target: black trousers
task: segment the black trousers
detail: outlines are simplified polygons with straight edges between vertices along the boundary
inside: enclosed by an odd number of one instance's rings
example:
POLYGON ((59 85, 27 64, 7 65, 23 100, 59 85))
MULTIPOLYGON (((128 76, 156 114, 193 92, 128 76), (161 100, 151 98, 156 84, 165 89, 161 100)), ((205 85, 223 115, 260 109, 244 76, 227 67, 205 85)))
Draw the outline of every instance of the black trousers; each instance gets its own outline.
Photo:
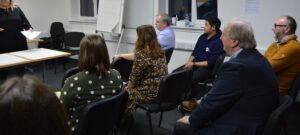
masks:
POLYGON ((178 122, 177 121, 174 127, 174 129, 172 135, 194 135, 194 133, 193 128, 192 128, 188 125, 178 122))
POLYGON ((203 91, 205 90, 200 88, 199 87, 197 83, 201 82, 210 78, 211 76, 211 70, 207 68, 202 67, 198 67, 194 69, 193 68, 193 72, 191 85, 191 89, 190 93, 189 98, 197 98, 197 99, 203 96, 203 94, 206 94, 203 91))
MULTIPOLYGON (((205 80, 211 78, 212 74, 211 70, 209 68, 203 67, 194 67, 192 70, 193 74, 192 72, 192 81, 189 89, 191 90, 186 90, 190 92, 188 95, 188 98, 200 98, 203 92, 199 88, 198 86, 197 88, 197 83, 205 80)), ((184 65, 174 70, 173 72, 177 72, 178 71, 183 70, 184 66, 184 65)))

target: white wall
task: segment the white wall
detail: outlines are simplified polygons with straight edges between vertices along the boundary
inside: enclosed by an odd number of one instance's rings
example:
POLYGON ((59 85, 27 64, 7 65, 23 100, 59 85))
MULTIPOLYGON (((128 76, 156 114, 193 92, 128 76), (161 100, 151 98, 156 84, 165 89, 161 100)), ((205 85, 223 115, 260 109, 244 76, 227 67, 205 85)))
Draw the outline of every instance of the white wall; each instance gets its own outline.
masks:
POLYGON ((262 51, 266 50, 267 47, 274 41, 272 29, 274 25, 275 20, 281 15, 289 15, 295 18, 298 23, 297 35, 300 36, 299 24, 300 20, 299 16, 300 10, 299 6, 300 2, 299 0, 230 0, 230 2, 227 0, 218 0, 218 13, 220 18, 224 24, 233 18, 241 18, 246 20, 251 23, 254 30, 256 40, 258 45, 257 48, 262 51), (247 2, 258 2, 252 5, 247 2), (252 10, 246 10, 246 6, 248 9, 252 8, 252 10))
MULTIPOLYGON (((43 32, 43 35, 49 35, 50 26, 53 21, 59 21, 63 23, 66 31, 82 31, 88 34, 95 33, 96 27, 96 23, 88 23, 78 22, 71 19, 71 0, 16 0, 16 3, 18 3, 34 28, 34 30, 41 31, 43 32)), ((136 39, 136 35, 135 28, 140 25, 145 24, 154 24, 154 19, 156 14, 160 12, 164 12, 164 7, 167 7, 166 0, 126 0, 126 3, 124 11, 124 22, 127 28, 125 31, 125 38, 121 41, 125 42, 121 46, 117 53, 123 53, 130 52, 134 49, 133 44, 136 39), (157 6, 157 3, 163 3, 164 5, 157 6), (137 6, 139 5, 145 5, 143 6, 137 6)), ((189 49, 194 45, 200 33, 194 32, 189 33, 183 30, 176 30, 176 40, 179 44, 180 47, 189 49)), ((180 51, 176 50, 178 51, 174 51, 173 56, 169 65, 169 69, 170 71, 182 64, 185 63, 190 54, 190 51, 180 51)), ((116 49, 118 37, 112 37, 109 35, 105 35, 105 37, 108 41, 107 45, 109 50, 110 56, 114 55, 116 53, 116 49)))
MULTIPOLYGON (((258 48, 262 53, 273 40, 273 34, 271 30, 275 19, 280 15, 287 14, 293 16, 299 24, 299 14, 300 9, 296 6, 300 5, 300 0, 256 0, 259 2, 257 13, 250 13, 245 12, 245 4, 247 0, 231 0, 230 2, 226 0, 219 0, 219 17, 222 22, 222 27, 229 20, 235 17, 240 17, 248 20, 252 23, 258 43, 258 48)), ((71 11, 71 0, 15 0, 17 2, 25 13, 35 30, 41 31, 47 35, 49 32, 51 22, 58 21, 63 22, 64 26, 67 31, 82 31, 88 34, 95 33, 96 27, 96 23, 87 23, 70 21, 71 11)), ((136 36, 135 27, 144 24, 154 24, 155 15, 160 12, 166 11, 168 6, 165 0, 126 0, 126 3, 124 11, 124 23, 128 26, 124 33, 125 37, 118 53, 124 53, 132 51, 136 36)), ((191 30, 181 29, 175 29, 176 39, 176 48, 186 49, 185 51, 181 50, 176 50, 173 55, 169 64, 169 71, 185 63, 191 52, 198 38, 202 33, 202 31, 198 29, 191 30)), ((118 37, 113 37, 108 34, 104 36, 109 42, 108 46, 111 56, 116 53, 115 49, 117 45, 118 37)), ((297 33, 300 37, 300 31, 298 27, 297 33)), ((249 0, 252 1, 257 1, 255 0, 249 0)))
MULTIPOLYGON (((34 30, 41 31, 45 34, 49 34, 50 26, 51 22, 58 21, 62 22, 65 24, 68 22, 70 14, 70 0, 15 0, 15 1, 21 8, 30 22, 34 30)), ((67 24, 66 27, 68 26, 67 24)))

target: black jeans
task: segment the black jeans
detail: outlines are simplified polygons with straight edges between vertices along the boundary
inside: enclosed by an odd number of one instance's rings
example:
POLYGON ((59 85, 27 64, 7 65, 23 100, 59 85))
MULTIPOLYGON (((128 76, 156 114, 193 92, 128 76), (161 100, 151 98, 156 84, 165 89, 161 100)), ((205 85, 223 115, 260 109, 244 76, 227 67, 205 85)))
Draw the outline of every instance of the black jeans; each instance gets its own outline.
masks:
POLYGON ((188 125, 182 123, 176 122, 175 127, 174 125, 174 129, 172 135, 194 135, 194 133, 193 128, 192 128, 188 125))
MULTIPOLYGON (((185 91, 187 92, 191 92, 188 94, 188 98, 190 99, 195 98, 199 98, 205 93, 203 93, 201 88, 197 87, 198 86, 197 83, 205 80, 211 78, 212 74, 212 72, 209 68, 203 67, 193 67, 192 72, 193 72, 192 75, 192 79, 191 83, 190 88, 187 89, 190 89, 185 91)), ((183 70, 184 66, 184 65, 174 70, 173 71, 173 72, 177 72, 178 71, 183 70)))

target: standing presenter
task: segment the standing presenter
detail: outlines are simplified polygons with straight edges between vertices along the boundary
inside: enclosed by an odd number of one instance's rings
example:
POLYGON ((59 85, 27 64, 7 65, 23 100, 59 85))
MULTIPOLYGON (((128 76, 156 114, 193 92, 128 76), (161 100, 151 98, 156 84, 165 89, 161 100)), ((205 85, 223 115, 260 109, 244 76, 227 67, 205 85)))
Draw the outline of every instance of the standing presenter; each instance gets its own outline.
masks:
MULTIPOLYGON (((0 0, 0 50, 0 54, 10 52, 24 50, 28 49, 26 39, 26 37, 21 34, 21 31, 26 30, 32 30, 32 28, 29 22, 22 11, 19 6, 15 5, 13 0, 0 0)), ((24 71, 24 68, 19 68, 16 70, 18 75, 23 75, 24 71)), ((0 74, 1 79, 5 78, 8 72, 2 71, 0 74)))
POLYGON ((20 8, 16 5, 15 5, 13 0, 0 0, 0 43, 1 41, 0 49, 0 53, 3 53, 15 51, 26 50, 27 48, 27 44, 26 39, 21 33, 21 31, 26 30, 32 30, 31 26, 29 22, 20 8))

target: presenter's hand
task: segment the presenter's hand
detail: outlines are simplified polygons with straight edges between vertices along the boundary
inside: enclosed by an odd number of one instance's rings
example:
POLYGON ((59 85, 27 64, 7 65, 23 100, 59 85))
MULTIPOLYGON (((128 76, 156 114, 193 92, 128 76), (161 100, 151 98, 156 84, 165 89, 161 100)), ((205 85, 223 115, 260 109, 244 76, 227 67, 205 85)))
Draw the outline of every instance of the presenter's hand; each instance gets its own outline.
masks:
POLYGON ((189 116, 184 116, 178 120, 176 121, 178 122, 189 125, 189 116))
POLYGON ((0 32, 4 31, 6 29, 0 28, 0 32))
POLYGON ((33 28, 29 28, 28 31, 32 32, 33 30, 33 28))

